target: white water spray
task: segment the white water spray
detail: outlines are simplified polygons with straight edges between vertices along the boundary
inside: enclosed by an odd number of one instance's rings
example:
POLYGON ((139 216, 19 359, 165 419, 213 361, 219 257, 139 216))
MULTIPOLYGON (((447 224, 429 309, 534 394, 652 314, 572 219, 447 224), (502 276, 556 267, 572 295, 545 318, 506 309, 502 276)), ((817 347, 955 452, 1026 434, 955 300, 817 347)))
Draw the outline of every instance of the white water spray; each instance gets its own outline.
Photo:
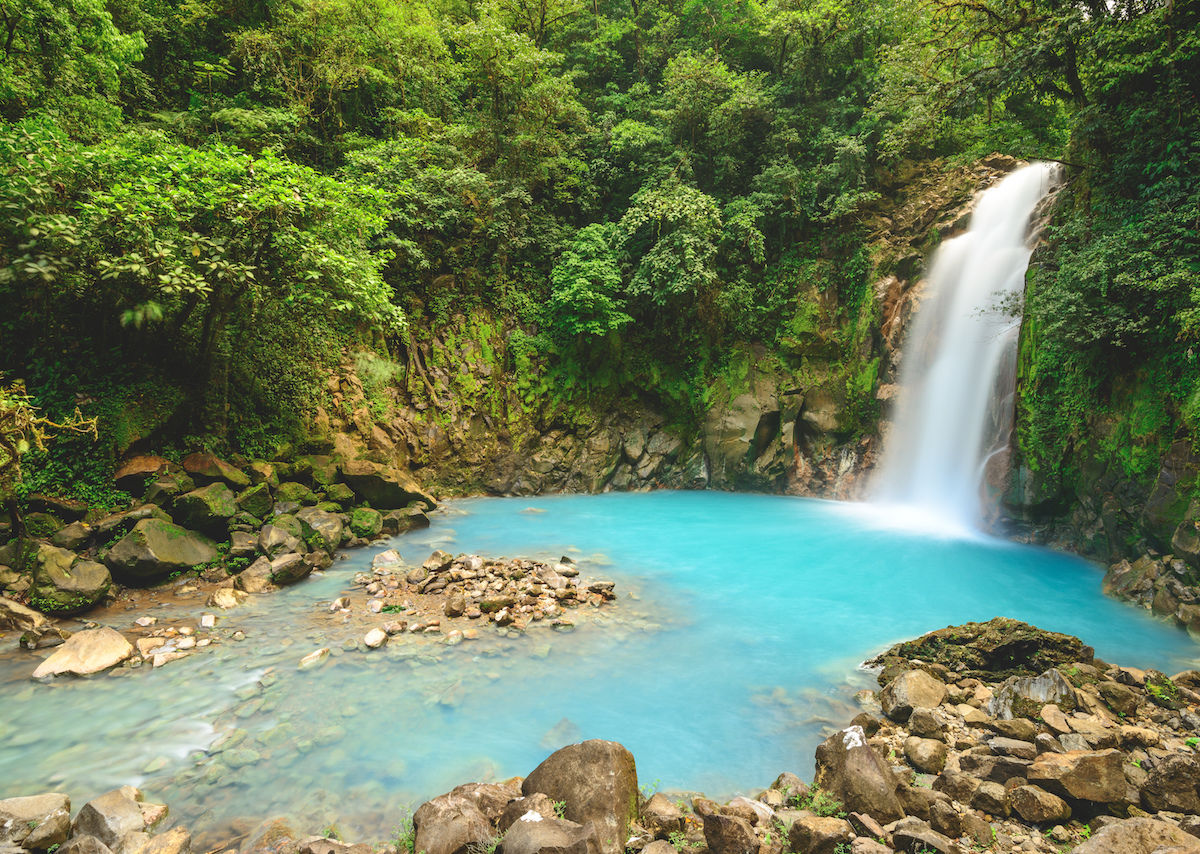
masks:
POLYGON ((981 195, 966 233, 944 243, 935 254, 921 300, 903 349, 897 414, 874 485, 875 499, 881 502, 898 505, 938 527, 973 530, 980 522, 984 469, 990 456, 1007 448, 1012 426, 1017 337, 1021 321, 1017 312, 1031 251, 1029 233, 1034 209, 1049 190, 1058 169, 1050 164, 1036 163, 1016 171, 981 195))

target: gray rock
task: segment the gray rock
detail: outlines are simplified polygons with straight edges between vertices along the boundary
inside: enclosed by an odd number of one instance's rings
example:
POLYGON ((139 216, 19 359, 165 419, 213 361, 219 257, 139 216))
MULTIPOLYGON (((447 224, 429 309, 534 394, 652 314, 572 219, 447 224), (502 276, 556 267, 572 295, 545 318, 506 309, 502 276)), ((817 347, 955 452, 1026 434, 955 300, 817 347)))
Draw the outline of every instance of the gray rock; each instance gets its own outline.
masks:
POLYGON ((373 507, 384 510, 402 509, 414 504, 429 510, 436 508, 436 500, 424 491, 412 476, 406 472, 362 460, 347 461, 343 466, 343 479, 361 498, 373 507))
POLYGON ((312 565, 305 561, 304 556, 295 552, 281 555, 270 562, 270 578, 272 582, 281 586, 294 583, 306 577, 312 571, 312 565))
POLYGON ((286 553, 300 551, 302 546, 302 539, 287 529, 273 524, 267 524, 262 527, 257 540, 258 550, 269 558, 274 558, 286 553))
POLYGON ((278 585, 273 581, 272 564, 268 558, 260 557, 238 575, 235 582, 238 588, 248 593, 263 593, 278 589, 278 585))
POLYGON ((116 854, 123 854, 127 838, 132 834, 143 832, 145 825, 140 806, 127 789, 115 789, 91 800, 81 808, 72 825, 72 836, 89 835, 99 840, 116 854))
POLYGON ((128 583, 143 583, 160 580, 173 572, 183 572, 215 560, 218 554, 215 544, 202 534, 187 530, 171 522, 149 517, 138 522, 133 529, 110 549, 105 557, 105 561, 115 577, 128 583))
POLYGON ((1154 765, 1141 789, 1141 800, 1148 810, 1179 812, 1190 814, 1200 813, 1200 762, 1193 754, 1172 753, 1164 757, 1154 765))
POLYGON ((1123 801, 1127 786, 1122 767, 1124 759, 1119 750, 1110 749, 1102 751, 1071 751, 1063 753, 1044 753, 1039 755, 1028 768, 1027 779, 1060 796, 1100 803, 1113 803, 1123 801))
POLYGON ((1107 824, 1087 840, 1073 850, 1073 854, 1150 854, 1162 848, 1174 854, 1197 854, 1200 850, 1200 841, 1179 828, 1164 821, 1143 817, 1138 817, 1107 824))
POLYGON ((109 847, 94 836, 86 835, 80 836, 76 835, 58 849, 56 854, 114 854, 109 847))
POLYGON ((107 568, 100 564, 81 557, 74 552, 47 544, 40 544, 37 554, 37 565, 31 595, 35 603, 44 611, 57 614, 68 614, 77 613, 95 605, 111 588, 112 578, 107 568))
POLYGON ((304 531, 304 538, 310 548, 332 554, 341 544, 344 531, 342 520, 338 515, 312 507, 299 510, 296 516, 304 531))
POLYGON ((172 514, 175 520, 185 527, 203 532, 211 536, 223 538, 227 534, 229 521, 238 511, 234 493, 222 482, 216 482, 176 497, 172 507, 172 514))
POLYGON ((958 844, 929 827, 914 827, 898 830, 893 835, 893 845, 896 851, 905 852, 937 852, 937 854, 962 854, 962 850, 958 844))
POLYGON ((92 532, 92 527, 80 521, 75 521, 55 532, 51 539, 52 544, 61 548, 76 551, 85 546, 91 538, 92 532))
POLYGON ((993 717, 1006 720, 1016 717, 1033 717, 1045 704, 1054 704, 1064 711, 1074 709, 1076 705, 1074 687, 1056 668, 1051 668, 1037 677, 1022 677, 1014 676, 1007 679, 997 688, 987 706, 987 713, 993 717))
POLYGON ((637 817, 638 795, 636 768, 632 754, 617 742, 591 740, 561 748, 543 761, 522 783, 522 793, 528 795, 539 791, 554 800, 565 802, 565 818, 595 829, 602 854, 622 854, 631 824, 637 817))
POLYGON ((44 615, 10 599, 0 597, 0 631, 11 630, 23 631, 38 630, 49 625, 49 621, 44 615))

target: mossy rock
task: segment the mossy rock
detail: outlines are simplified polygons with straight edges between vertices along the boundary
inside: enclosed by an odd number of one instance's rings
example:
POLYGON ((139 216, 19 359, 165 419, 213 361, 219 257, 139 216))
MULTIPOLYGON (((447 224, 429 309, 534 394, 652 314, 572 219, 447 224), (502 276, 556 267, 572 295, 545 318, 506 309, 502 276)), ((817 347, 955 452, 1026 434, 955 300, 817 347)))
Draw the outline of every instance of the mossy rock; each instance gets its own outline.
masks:
POLYGON ((378 511, 368 507, 359 507, 352 511, 349 526, 351 531, 356 537, 371 538, 376 537, 381 533, 383 525, 383 517, 378 511))
POLYGON ((1146 672, 1145 690, 1147 695, 1155 704, 1170 710, 1179 710, 1183 705, 1180 699, 1179 689, 1171 679, 1159 671, 1153 670, 1146 672))
POLYGON ((268 485, 264 483, 260 483, 244 490, 236 496, 237 507, 241 510, 246 512, 259 519, 266 517, 270 512, 274 504, 268 485))
POLYGON ((113 580, 109 571, 103 564, 82 558, 72 551, 43 543, 38 550, 37 559, 38 567, 30 593, 30 601, 40 611, 55 614, 74 614, 92 607, 109 591, 113 580))
POLYGON ((175 521, 188 528, 195 529, 223 539, 228 529, 229 520, 239 511, 234 494, 224 482, 217 481, 206 486, 177 497, 173 503, 172 514, 175 521))
POLYGON ((171 522, 150 518, 141 521, 105 554, 105 563, 118 579, 132 583, 144 583, 157 581, 175 572, 186 571, 215 560, 218 556, 216 545, 211 540, 199 533, 185 529, 171 522))
POLYGON ((64 525, 63 521, 50 513, 38 511, 29 513, 24 516, 24 523, 29 536, 36 539, 45 539, 50 537, 64 525))
POLYGON ((315 488, 324 488, 338 482, 340 473, 336 459, 332 456, 320 455, 306 455, 297 458, 292 467, 292 476, 298 480, 311 484, 315 488))
POLYGON ((304 484, 294 481, 281 482, 275 492, 275 500, 280 503, 295 503, 303 505, 310 505, 316 502, 316 498, 312 490, 304 484))
POLYGON ((326 501, 339 503, 343 508, 354 502, 355 498, 354 492, 345 483, 334 483, 325 488, 325 497, 326 501))
POLYGON ((1011 676, 1036 676, 1052 668, 1064 666, 1076 662, 1090 664, 1094 658, 1094 650, 1074 636, 1042 630, 1013 619, 998 617, 984 623, 969 623, 937 630, 914 640, 895 645, 873 662, 880 664, 892 656, 941 664, 960 677, 970 677, 993 681, 1011 676))
POLYGON ((335 514, 343 512, 344 509, 342 505, 336 502, 328 501, 320 501, 314 505, 315 509, 335 514))
POLYGON ((324 551, 331 555, 342 543, 344 528, 341 517, 332 513, 313 508, 305 508, 296 515, 303 529, 303 539, 311 549, 324 551))
POLYGON ((271 524, 286 531, 291 535, 301 540, 305 539, 304 527, 296 516, 289 514, 280 514, 269 520, 271 524))

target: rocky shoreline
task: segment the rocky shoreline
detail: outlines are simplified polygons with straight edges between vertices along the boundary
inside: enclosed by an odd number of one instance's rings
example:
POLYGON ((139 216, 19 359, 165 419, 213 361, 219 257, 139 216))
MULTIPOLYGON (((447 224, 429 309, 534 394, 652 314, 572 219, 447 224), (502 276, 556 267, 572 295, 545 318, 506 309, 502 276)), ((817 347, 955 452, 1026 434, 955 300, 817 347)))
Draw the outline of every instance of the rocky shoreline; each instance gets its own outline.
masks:
MULTIPOLYGON (((591 740, 557 750, 527 776, 498 783, 466 783, 423 804, 390 842, 370 845, 303 835, 281 819, 270 819, 203 850, 233 854, 482 854, 496 850, 505 854, 673 854, 885 854, 890 851, 954 854, 985 850, 1093 854, 1196 854, 1200 847, 1200 671, 1168 675, 1103 663, 1080 640, 998 617, 989 622, 947 628, 897 645, 869 663, 878 669, 879 690, 859 693, 860 714, 818 746, 812 783, 785 772, 753 798, 738 797, 722 805, 698 795, 682 799, 639 789, 634 757, 618 743, 591 740)), ((0 801, 0 851, 87 854, 190 854, 192 837, 181 827, 149 836, 166 809, 140 804, 140 793, 126 787, 89 802, 71 823, 69 801, 60 792, 0 801)), ((448 563, 459 573, 476 571, 471 557, 448 563)), ((542 567, 525 577, 540 585, 546 573, 542 567)))

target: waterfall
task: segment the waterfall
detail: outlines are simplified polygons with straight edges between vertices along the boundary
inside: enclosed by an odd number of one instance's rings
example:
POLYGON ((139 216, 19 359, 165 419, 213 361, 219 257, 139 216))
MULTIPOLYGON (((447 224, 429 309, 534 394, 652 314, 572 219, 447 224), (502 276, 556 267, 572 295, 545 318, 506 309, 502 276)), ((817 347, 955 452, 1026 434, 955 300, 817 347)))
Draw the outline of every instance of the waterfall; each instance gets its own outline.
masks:
POLYGON ((1050 189, 1058 168, 1037 162, 1011 174, 981 194, 966 233, 942 244, 935 254, 902 351, 898 408, 892 429, 885 439, 883 457, 872 486, 876 501, 901 507, 938 526, 974 530, 981 521, 984 471, 990 457, 1007 450, 1012 426, 1019 310, 1030 254, 1030 223, 1038 203, 1050 189))

